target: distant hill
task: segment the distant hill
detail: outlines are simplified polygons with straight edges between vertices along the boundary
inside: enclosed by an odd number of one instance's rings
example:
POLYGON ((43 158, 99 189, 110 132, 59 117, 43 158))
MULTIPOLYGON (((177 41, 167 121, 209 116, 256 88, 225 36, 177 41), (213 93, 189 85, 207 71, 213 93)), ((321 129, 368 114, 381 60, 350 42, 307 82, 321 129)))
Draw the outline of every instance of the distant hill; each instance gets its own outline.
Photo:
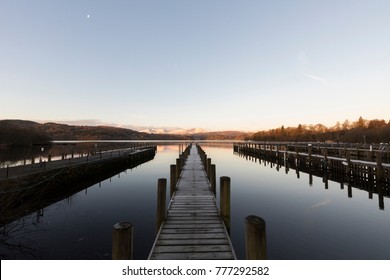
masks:
POLYGON ((163 134, 152 134, 139 132, 129 129, 106 126, 78 126, 53 123, 46 123, 42 124, 35 122, 23 120, 0 120, 0 145, 4 146, 21 145, 29 145, 46 143, 53 140, 161 140, 188 139, 184 136, 163 134))

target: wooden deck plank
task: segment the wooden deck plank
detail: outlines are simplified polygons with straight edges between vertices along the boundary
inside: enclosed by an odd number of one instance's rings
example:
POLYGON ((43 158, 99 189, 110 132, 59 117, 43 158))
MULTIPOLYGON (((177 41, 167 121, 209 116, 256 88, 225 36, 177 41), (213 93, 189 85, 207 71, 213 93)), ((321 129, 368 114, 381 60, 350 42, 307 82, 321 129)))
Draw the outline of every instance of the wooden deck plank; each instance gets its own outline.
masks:
POLYGON ((225 260, 234 259, 232 256, 231 252, 200 252, 194 253, 196 252, 188 253, 190 252, 187 252, 183 253, 154 253, 152 254, 150 259, 161 260, 191 260, 195 259, 200 260, 211 260, 215 259, 220 260, 225 260))
POLYGON ((187 252, 191 253, 198 252, 229 252, 231 249, 229 245, 168 245, 166 246, 156 246, 154 252, 155 253, 182 253, 187 252))
POLYGON ((205 238, 203 239, 159 239, 156 244, 156 246, 179 245, 229 245, 229 241, 224 238, 214 239, 209 238, 205 238))
POLYGON ((198 233, 191 233, 171 234, 160 233, 159 238, 157 241, 165 240, 170 239, 180 240, 181 239, 198 239, 196 240, 205 239, 219 239, 223 238, 226 239, 226 236, 224 232, 220 233, 210 233, 206 234, 198 233))
POLYGON ((204 224, 206 223, 198 224, 172 224, 168 223, 163 227, 166 229, 217 229, 222 228, 223 230, 223 225, 221 224, 204 224))
POLYGON ((184 233, 222 233, 226 231, 223 228, 209 229, 200 228, 196 229, 192 228, 188 229, 167 229, 163 228, 161 231, 162 234, 174 234, 179 233, 177 234, 184 233))
POLYGON ((150 254, 148 259, 235 259, 236 257, 228 234, 219 214, 214 195, 210 188, 210 184, 208 180, 196 147, 194 144, 184 166, 177 185, 177 189, 171 200, 166 219, 163 223, 150 254))

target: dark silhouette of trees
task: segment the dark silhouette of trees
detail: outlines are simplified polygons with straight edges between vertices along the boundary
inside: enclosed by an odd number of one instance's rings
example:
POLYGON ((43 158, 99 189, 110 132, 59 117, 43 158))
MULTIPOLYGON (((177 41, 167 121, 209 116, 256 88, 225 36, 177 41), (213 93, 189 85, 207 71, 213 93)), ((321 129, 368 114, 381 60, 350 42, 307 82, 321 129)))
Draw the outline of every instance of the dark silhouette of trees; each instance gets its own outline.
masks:
POLYGON ((4 120, 0 122, 0 145, 6 146, 17 145, 28 145, 46 143, 50 141, 51 139, 48 134, 41 130, 38 123, 28 121, 16 120, 4 120))
POLYGON ((279 128, 256 132, 251 139, 257 141, 311 141, 315 142, 320 141, 344 142, 363 143, 373 143, 390 142, 390 121, 386 123, 386 121, 382 119, 366 120, 361 116, 357 121, 351 123, 349 120, 345 120, 342 124, 338 121, 333 127, 327 127, 322 124, 310 125, 304 125, 300 124, 296 127, 288 127, 282 126, 279 128))

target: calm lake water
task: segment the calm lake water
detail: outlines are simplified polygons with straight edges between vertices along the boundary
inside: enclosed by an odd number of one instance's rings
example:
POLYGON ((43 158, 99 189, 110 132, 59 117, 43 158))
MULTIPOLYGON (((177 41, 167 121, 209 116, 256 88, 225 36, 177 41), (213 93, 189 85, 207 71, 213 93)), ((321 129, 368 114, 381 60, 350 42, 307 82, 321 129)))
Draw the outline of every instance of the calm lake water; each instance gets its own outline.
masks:
MULTIPOLYGON (((267 228, 267 253, 269 259, 303 260, 310 259, 390 259, 390 203, 388 197, 384 198, 384 210, 380 209, 376 193, 371 200, 367 192, 356 188, 352 188, 352 197, 348 197, 347 188, 342 189, 339 183, 329 181, 327 190, 321 178, 313 176, 312 186, 309 182, 309 175, 301 172, 299 178, 293 168, 286 174, 284 166, 277 171, 275 167, 250 160, 233 153, 232 144, 204 144, 201 145, 216 166, 217 176, 229 176, 231 180, 231 237, 238 259, 244 259, 244 218, 249 215, 257 215, 265 219, 267 228)), ((48 207, 37 213, 31 214, 2 228, 0 243, 0 259, 110 259, 112 226, 118 222, 126 220, 134 224, 134 259, 146 259, 149 253, 156 235, 155 227, 157 182, 158 178, 167 178, 169 187, 169 174, 170 164, 174 164, 179 153, 179 145, 159 145, 157 153, 153 160, 104 181, 48 207)), ((219 186, 217 181, 217 198, 219 186)))

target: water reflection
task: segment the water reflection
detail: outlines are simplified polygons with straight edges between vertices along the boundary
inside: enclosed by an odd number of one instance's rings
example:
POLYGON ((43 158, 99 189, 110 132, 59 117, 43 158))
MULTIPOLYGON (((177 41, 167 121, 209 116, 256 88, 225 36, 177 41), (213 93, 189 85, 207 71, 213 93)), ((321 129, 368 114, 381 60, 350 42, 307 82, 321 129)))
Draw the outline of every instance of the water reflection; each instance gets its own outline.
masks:
POLYGON ((378 205, 379 209, 384 210, 385 207, 384 202, 384 198, 390 198, 390 189, 386 181, 382 182, 377 182, 371 174, 371 173, 366 174, 354 173, 350 176, 346 176, 344 172, 340 169, 329 169, 325 167, 321 168, 316 168, 310 165, 300 164, 298 160, 288 161, 285 157, 284 161, 277 158, 273 158, 258 156, 253 156, 240 152, 234 152, 234 154, 247 160, 261 165, 268 166, 273 170, 274 166, 277 171, 284 170, 287 175, 290 171, 290 169, 295 170, 296 177, 300 180, 300 174, 301 172, 309 175, 309 186, 313 186, 313 176, 321 178, 326 190, 329 189, 329 181, 340 183, 340 189, 343 190, 345 185, 347 186, 347 196, 352 199, 353 195, 353 188, 354 188, 368 192, 368 198, 373 200, 373 194, 378 195, 378 205))
MULTIPOLYGON (((390 259, 390 245, 387 241, 390 233, 390 217, 387 211, 379 210, 377 204, 368 199, 366 191, 350 186, 353 191, 353 199, 348 198, 347 184, 344 182, 345 189, 340 189, 340 184, 329 179, 325 185, 323 176, 317 176, 313 173, 306 173, 299 169, 295 170, 290 166, 286 173, 286 166, 249 157, 248 158, 234 154, 232 146, 227 147, 203 146, 204 150, 217 166, 217 176, 230 176, 232 181, 231 194, 231 238, 237 255, 239 259, 245 258, 244 245, 244 220, 247 215, 256 215, 261 217, 267 222, 267 258, 272 259, 300 260, 313 259, 331 259, 335 260, 344 259, 390 259)), ((385 196, 384 203, 388 202, 389 198, 385 196)))
MULTIPOLYGON (((338 182, 334 180, 331 173, 327 178, 323 174, 307 173, 290 165, 286 166, 252 158, 246 158, 233 153, 232 144, 212 145, 208 144, 200 144, 216 166, 217 178, 228 175, 231 179, 231 239, 238 258, 245 259, 244 244, 244 220, 247 215, 256 215, 262 217, 267 223, 267 255, 269 259, 390 259, 390 214, 386 211, 378 210, 378 204, 367 198, 380 197, 375 186, 371 192, 347 182, 338 182)), ((178 144, 173 145, 159 145, 154 159, 138 167, 121 172, 50 206, 38 208, 32 213, 1 228, 0 247, 0 258, 8 259, 111 259, 111 227, 119 221, 130 221, 134 226, 134 259, 146 259, 152 247, 156 234, 155 226, 156 210, 156 190, 158 178, 169 178, 170 164, 174 164, 180 149, 178 144)), ((383 194, 383 206, 388 205, 389 198, 387 194, 383 194)), ((217 186, 217 198, 219 201, 219 186, 217 186)))
POLYGON ((130 161, 125 158, 120 158, 116 161, 105 166, 92 163, 84 168, 81 164, 79 172, 76 165, 72 174, 70 169, 58 169, 51 172, 47 172, 42 175, 32 175, 37 178, 37 182, 31 181, 33 176, 26 176, 27 179, 14 181, 10 180, 4 182, 7 184, 0 192, 0 226, 7 224, 22 217, 59 201, 85 189, 85 193, 89 187, 95 184, 113 176, 125 170, 133 168, 143 163, 153 159, 154 155, 154 150, 153 153, 145 153, 142 158, 136 158, 130 161), (82 177, 79 174, 80 172, 84 172, 82 177), (72 176, 78 180, 72 180, 72 176), (88 174, 87 168, 91 169, 88 174), (56 173, 52 177, 52 173, 56 173))
POLYGON ((169 170, 169 163, 178 155, 178 146, 158 146, 156 157, 157 161, 150 161, 138 166, 127 166, 122 169, 98 176, 89 181, 63 188, 63 190, 71 190, 77 192, 72 195, 67 194, 39 199, 35 197, 28 201, 21 203, 19 208, 6 213, 2 210, 2 218, 5 225, 1 226, 0 253, 1 259, 111 259, 111 232, 113 224, 123 220, 131 221, 135 227, 135 241, 138 245, 135 251, 135 258, 146 259, 155 237, 155 188, 158 177, 163 177, 169 170))

